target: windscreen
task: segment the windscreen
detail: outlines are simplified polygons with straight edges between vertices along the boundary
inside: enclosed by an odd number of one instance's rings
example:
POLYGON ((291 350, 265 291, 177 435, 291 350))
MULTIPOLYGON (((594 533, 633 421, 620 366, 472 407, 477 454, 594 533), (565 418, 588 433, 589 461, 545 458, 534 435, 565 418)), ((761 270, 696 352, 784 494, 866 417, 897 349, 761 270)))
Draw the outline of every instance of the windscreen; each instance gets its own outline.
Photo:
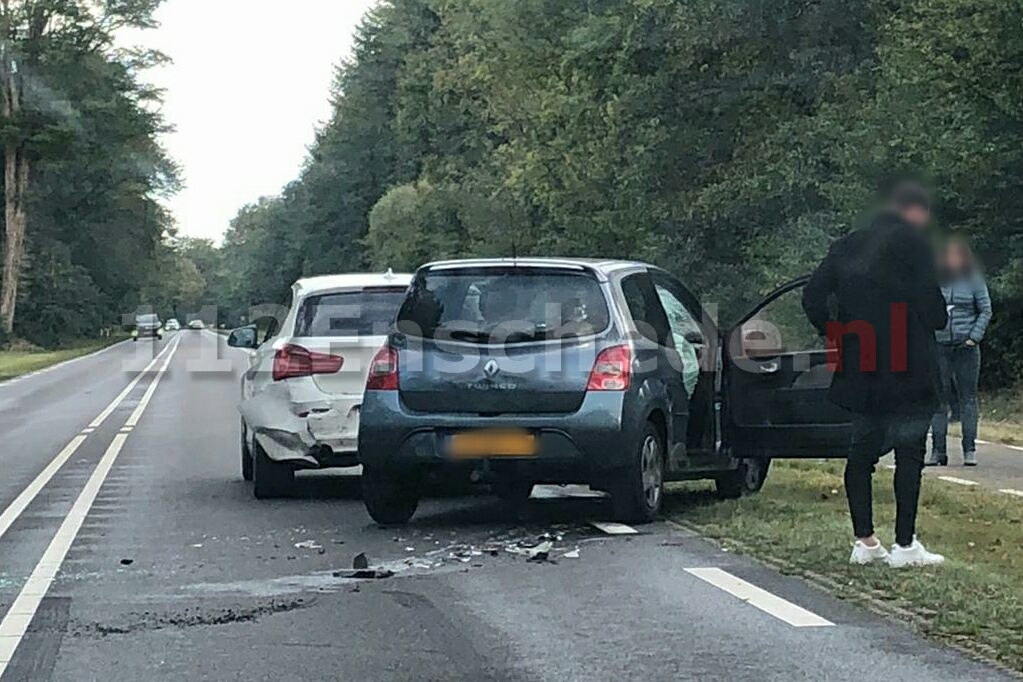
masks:
POLYGON ((418 275, 398 316, 398 329, 408 335, 485 344, 516 343, 593 335, 607 329, 610 319, 607 303, 598 281, 586 272, 540 268, 509 267, 426 271, 418 275))
POLYGON ((361 337, 387 334, 406 293, 405 288, 378 288, 313 296, 304 301, 298 315, 295 334, 299 337, 361 337))

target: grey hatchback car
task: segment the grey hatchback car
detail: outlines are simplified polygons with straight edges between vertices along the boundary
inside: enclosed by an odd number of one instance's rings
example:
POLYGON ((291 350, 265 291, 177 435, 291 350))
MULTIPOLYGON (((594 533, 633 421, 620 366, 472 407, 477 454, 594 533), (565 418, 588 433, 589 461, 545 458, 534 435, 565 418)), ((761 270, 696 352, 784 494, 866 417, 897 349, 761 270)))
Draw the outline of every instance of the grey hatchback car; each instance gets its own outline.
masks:
POLYGON ((724 336, 688 289, 667 272, 642 262, 522 258, 439 262, 422 267, 414 278, 387 342, 371 362, 360 418, 359 444, 364 500, 371 517, 383 524, 407 523, 418 507, 424 474, 461 477, 489 483, 499 496, 513 502, 527 499, 535 483, 584 483, 611 495, 615 519, 647 523, 660 513, 666 480, 714 479, 721 496, 734 497, 761 489, 773 456, 844 456, 850 419, 823 399, 830 382, 829 353, 798 310, 801 279, 774 293, 724 336))

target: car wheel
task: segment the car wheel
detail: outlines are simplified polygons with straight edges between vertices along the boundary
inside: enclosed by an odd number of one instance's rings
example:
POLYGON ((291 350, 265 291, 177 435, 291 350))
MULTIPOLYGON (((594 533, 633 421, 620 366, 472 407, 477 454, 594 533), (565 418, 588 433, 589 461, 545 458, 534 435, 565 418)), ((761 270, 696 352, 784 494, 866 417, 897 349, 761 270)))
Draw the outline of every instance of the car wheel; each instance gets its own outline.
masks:
POLYGON ((648 422, 645 426, 632 458, 621 480, 614 485, 611 492, 615 518, 620 521, 636 523, 649 523, 657 517, 662 505, 664 493, 664 440, 658 428, 652 423, 648 422))
POLYGON ((770 468, 771 460, 764 458, 745 458, 740 460, 738 468, 720 475, 716 479, 716 488, 719 497, 723 499, 738 499, 744 495, 757 493, 763 488, 770 468))
POLYGON ((249 443, 247 425, 241 420, 241 467, 243 479, 248 482, 253 481, 253 458, 251 449, 249 443))
POLYGON ((286 463, 276 462, 270 458, 258 441, 254 439, 253 448, 253 470, 254 496, 259 499, 269 499, 287 497, 293 493, 295 472, 293 467, 286 463))
POLYGON ((419 480, 417 476, 376 469, 365 468, 361 477, 363 499, 368 512, 375 522, 382 525, 404 525, 411 519, 417 509, 420 497, 419 480))

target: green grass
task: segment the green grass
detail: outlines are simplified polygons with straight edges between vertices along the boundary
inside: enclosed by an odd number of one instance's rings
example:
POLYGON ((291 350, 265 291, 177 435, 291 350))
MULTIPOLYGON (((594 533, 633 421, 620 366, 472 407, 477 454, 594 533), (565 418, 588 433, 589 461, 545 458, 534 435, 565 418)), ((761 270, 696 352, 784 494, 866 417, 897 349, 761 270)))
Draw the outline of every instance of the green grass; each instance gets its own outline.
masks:
POLYGON ((69 345, 69 347, 57 350, 0 350, 0 381, 4 381, 33 372, 38 371, 59 363, 97 351, 125 339, 124 335, 103 339, 85 340, 69 345))
MULTIPOLYGON (((945 554, 949 562, 940 569, 894 571, 884 567, 853 567, 847 563, 851 547, 851 530, 843 487, 841 463, 816 461, 776 462, 763 493, 736 501, 717 502, 708 491, 693 491, 691 486, 681 486, 688 492, 668 497, 667 514, 734 549, 765 559, 788 572, 810 577, 844 599, 868 601, 886 611, 906 618, 925 634, 972 650, 1023 672, 1023 500, 993 494, 977 488, 962 488, 931 479, 925 480, 918 523, 920 538, 933 550, 945 554)), ((893 540, 894 506, 891 471, 883 470, 875 476, 875 522, 880 537, 888 544, 893 540)))
MULTIPOLYGON (((989 441, 1013 445, 1023 445, 1023 390, 1017 387, 1013 389, 985 393, 980 396, 980 414, 979 437, 989 441)), ((959 436, 958 424, 949 429, 954 435, 959 436)))

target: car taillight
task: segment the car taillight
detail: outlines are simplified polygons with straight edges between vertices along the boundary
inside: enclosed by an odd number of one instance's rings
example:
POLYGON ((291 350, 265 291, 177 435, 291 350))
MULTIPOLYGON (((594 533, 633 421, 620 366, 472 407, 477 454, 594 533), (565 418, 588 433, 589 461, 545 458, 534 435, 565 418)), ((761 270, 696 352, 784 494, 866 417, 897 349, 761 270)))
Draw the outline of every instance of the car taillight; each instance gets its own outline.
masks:
POLYGON ((628 345, 622 345, 605 349, 597 357, 590 375, 587 387, 588 391, 623 391, 629 388, 631 379, 632 351, 628 345))
POLYGON ((384 346, 376 355, 371 362, 367 379, 366 390, 387 391, 394 391, 399 389, 399 359, 398 352, 394 347, 384 346))
POLYGON ((343 357, 311 351, 301 346, 289 344, 276 351, 273 364, 273 381, 279 381, 287 379, 311 376, 319 374, 332 374, 341 370, 344 361, 343 357))

